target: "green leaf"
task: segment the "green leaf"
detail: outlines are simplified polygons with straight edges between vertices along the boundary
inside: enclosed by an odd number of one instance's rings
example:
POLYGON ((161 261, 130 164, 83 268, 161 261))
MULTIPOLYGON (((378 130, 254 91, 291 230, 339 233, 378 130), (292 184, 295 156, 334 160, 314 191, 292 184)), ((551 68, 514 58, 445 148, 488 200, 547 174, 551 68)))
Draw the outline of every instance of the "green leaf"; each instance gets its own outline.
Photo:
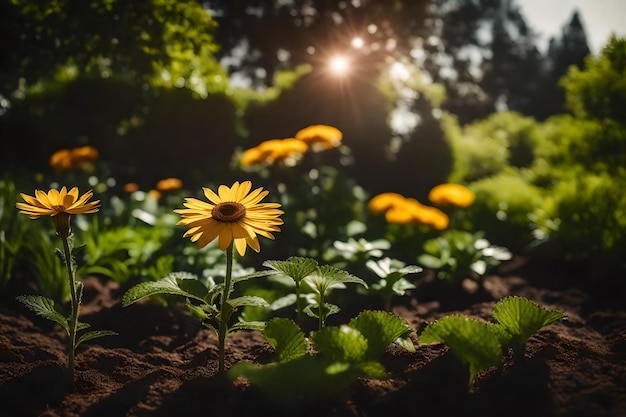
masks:
POLYGON ((241 276, 233 277, 232 279, 232 283, 234 284, 243 281, 255 278, 269 276, 273 275, 277 275, 278 273, 277 271, 267 270, 265 271, 259 271, 241 276))
POLYGON ((364 361, 366 362, 361 362, 355 365, 357 367, 361 370, 362 377, 370 379, 376 379, 381 380, 389 378, 389 374, 381 363, 376 361, 364 361))
POLYGON ((289 257, 286 261, 270 260, 265 261, 263 265, 283 274, 291 278, 298 284, 306 277, 317 270, 318 264, 314 259, 301 257, 289 257))
MULTIPOLYGON (((335 305, 336 304, 325 303, 322 311, 323 321, 330 315, 338 313, 340 310, 339 306, 335 305)), ((308 304, 303 310, 304 313, 313 318, 319 318, 319 306, 315 304, 308 304)))
POLYGON ((129 289, 124 295, 122 299, 122 306, 125 307, 147 297, 158 294, 165 294, 178 295, 195 299, 202 302, 205 302, 204 298, 180 288, 179 281, 181 281, 187 285, 184 280, 197 280, 194 275, 183 273, 172 273, 157 281, 141 283, 129 289))
POLYGON ((227 330, 230 332, 241 330, 256 330, 261 331, 266 327, 266 323, 262 321, 242 321, 236 323, 227 330))
POLYGON ((81 343, 97 338, 101 337, 108 336, 118 335, 118 333, 113 331, 107 330, 95 330, 97 331, 93 331, 82 334, 77 340, 76 343, 76 347, 78 347, 81 343))
POLYGON ((316 332, 313 332, 311 338, 315 348, 318 352, 334 361, 346 362, 351 363, 361 362, 367 359, 368 345, 368 341, 360 331, 347 325, 343 325, 339 327, 331 326, 325 327, 316 332))
POLYGON ((307 354, 309 350, 309 345, 304 334, 298 325, 293 321, 289 319, 276 317, 266 323, 265 329, 263 331, 263 335, 266 340, 274 349, 276 353, 276 360, 280 362, 288 361, 307 354))
POLYGON ((272 363, 262 366, 241 362, 234 365, 227 373, 229 378, 234 379, 241 376, 246 378, 251 384, 255 385, 269 398, 276 403, 286 407, 296 407, 300 409, 305 406, 331 400, 336 398, 347 390, 359 377, 364 376, 362 371, 359 367, 329 361, 317 356, 304 355, 289 361, 272 363))
POLYGON ((531 336, 543 327, 559 320, 567 319, 566 315, 559 311, 545 308, 525 298, 516 296, 509 296, 498 302, 494 307, 493 316, 497 321, 513 338, 512 342, 518 346, 523 346, 531 336))
POLYGON ((292 293, 277 299, 270 304, 270 310, 275 311, 295 304, 297 299, 297 295, 292 293))
POLYGON ((235 298, 229 299, 228 302, 234 309, 244 306, 259 307, 264 307, 268 308, 270 305, 266 300, 260 297, 256 296, 243 296, 235 298))
POLYGON ((423 254, 418 257, 418 262, 422 265, 427 268, 434 269, 438 269, 442 267, 445 263, 445 261, 434 256, 429 254, 423 254))
POLYGON ((439 342, 444 344, 465 364, 469 366, 469 380, 470 384, 481 370, 497 365, 501 362, 502 350, 497 333, 486 323, 468 317, 452 315, 444 317, 435 322, 431 323, 425 328, 420 337, 420 344, 439 342))
POLYGON ((340 284, 351 283, 356 283, 368 288, 368 285, 361 279, 352 275, 345 271, 329 265, 323 265, 316 269, 316 271, 311 274, 306 279, 310 286, 316 291, 321 294, 325 294, 328 289, 339 286, 340 284))
POLYGON ((52 321, 56 322, 62 326, 69 335, 69 326, 67 318, 65 317, 55 309, 55 304, 53 300, 42 296, 29 295, 27 296, 23 295, 15 298, 22 303, 30 310, 34 312, 38 315, 52 321))
POLYGON ((400 338, 406 339, 413 330, 408 324, 398 316, 390 312, 384 311, 374 311, 368 310, 360 313, 357 317, 352 319, 347 325, 356 329, 367 339, 368 345, 366 358, 370 360, 378 360, 381 355, 385 352, 387 346, 400 338))

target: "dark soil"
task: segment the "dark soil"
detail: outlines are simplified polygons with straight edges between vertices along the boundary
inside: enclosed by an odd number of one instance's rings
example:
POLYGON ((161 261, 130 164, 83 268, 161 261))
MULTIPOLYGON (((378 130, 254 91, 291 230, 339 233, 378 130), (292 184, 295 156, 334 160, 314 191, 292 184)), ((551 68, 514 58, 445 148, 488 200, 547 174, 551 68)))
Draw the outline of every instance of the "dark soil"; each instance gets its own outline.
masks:
MULTIPOLYGON (((503 367, 485 370, 468 389, 467 372, 451 352, 441 345, 418 346, 414 354, 391 345, 381 360, 391 375, 388 380, 359 380, 335 399, 288 410, 272 403, 242 378, 232 382, 217 372, 217 345, 216 336, 183 314, 184 309, 168 309, 150 300, 122 309, 120 299, 125 290, 113 282, 92 277, 85 280, 86 293, 80 318, 96 329, 110 329, 119 332, 119 336, 96 339, 80 347, 77 358, 76 383, 72 389, 66 382, 66 337, 60 327, 37 317, 12 300, 16 294, 4 294, 0 306, 0 417, 35 416, 63 417, 86 416, 233 416, 241 415, 373 417, 433 415, 444 416, 626 417, 626 303, 619 304, 625 294, 602 292, 586 281, 582 270, 573 262, 548 263, 515 258, 484 279, 484 287, 473 293, 446 294, 430 273, 424 273, 415 280, 418 287, 411 297, 397 300, 394 310, 416 330, 414 341, 427 323, 447 314, 460 313, 489 320, 494 303, 508 294, 524 296, 546 307, 558 309, 567 314, 568 320, 552 324, 540 330, 528 343, 524 363, 504 362, 503 367)), ((227 367, 242 361, 265 363, 272 359, 272 351, 259 332, 244 331, 229 335, 227 342, 227 367)))

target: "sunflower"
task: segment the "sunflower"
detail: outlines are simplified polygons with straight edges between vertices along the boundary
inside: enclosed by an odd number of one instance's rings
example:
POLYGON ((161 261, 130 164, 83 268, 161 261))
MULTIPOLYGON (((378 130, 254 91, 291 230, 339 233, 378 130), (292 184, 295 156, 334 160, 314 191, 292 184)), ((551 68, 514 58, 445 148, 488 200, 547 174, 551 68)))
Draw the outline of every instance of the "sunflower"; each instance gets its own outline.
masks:
POLYGON ((99 210, 100 200, 87 203, 94 193, 91 190, 79 197, 79 192, 77 186, 68 191, 64 185, 61 190, 51 189, 46 193, 40 190, 35 190, 35 196, 30 196, 22 193, 20 194, 26 203, 16 203, 16 207, 20 209, 20 213, 28 215, 32 219, 36 219, 40 217, 51 216, 56 228, 57 232, 60 236, 65 238, 69 236, 70 230, 70 216, 76 214, 85 214, 94 213, 99 210))
POLYGON ((233 241, 238 253, 243 256, 248 245, 258 253, 260 249, 257 234, 271 239, 275 239, 271 233, 280 231, 279 225, 284 223, 279 217, 283 212, 278 203, 259 203, 269 192, 259 187, 250 193, 252 184, 249 180, 241 183, 235 182, 230 188, 224 185, 219 186, 217 194, 208 188, 203 187, 204 194, 210 203, 193 198, 186 198, 184 203, 185 209, 178 209, 173 211, 181 215, 182 219, 176 224, 190 227, 183 237, 191 237, 191 241, 196 243, 198 248, 202 248, 219 236, 219 246, 222 251, 226 250, 233 241))

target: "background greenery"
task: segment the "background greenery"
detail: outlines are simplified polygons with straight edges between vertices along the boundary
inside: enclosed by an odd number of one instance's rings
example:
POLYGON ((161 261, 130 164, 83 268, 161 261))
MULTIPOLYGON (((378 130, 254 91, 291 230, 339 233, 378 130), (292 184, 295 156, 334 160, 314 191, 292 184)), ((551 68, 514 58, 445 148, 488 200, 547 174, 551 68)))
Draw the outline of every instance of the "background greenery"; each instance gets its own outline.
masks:
POLYGON ((237 268, 259 268, 264 260, 308 255, 345 268, 367 281, 379 279, 364 264, 386 256, 415 265, 426 241, 441 234, 425 226, 388 224, 367 210, 367 201, 378 192, 396 192, 426 203, 429 189, 443 182, 463 183, 476 193, 476 201, 451 228, 483 233, 486 238, 519 254, 584 257, 597 267, 589 279, 608 276, 618 280, 626 267, 622 256, 626 241, 626 40, 613 38, 597 56, 590 56, 580 18, 576 13, 545 54, 536 49, 536 38, 514 2, 457 0, 397 1, 325 2, 151 0, 131 3, 118 0, 32 2, 9 0, 0 3, 2 65, 0 71, 0 285, 32 277, 41 291, 60 299, 66 295, 52 249, 56 243, 49 223, 17 215, 14 205, 20 194, 62 185, 93 188, 103 207, 98 215, 75 219, 74 232, 87 247, 81 256, 82 274, 102 274, 122 282, 156 279, 173 270, 188 270, 204 277, 220 275, 221 252, 212 246, 200 252, 183 239, 172 210, 181 206, 183 197, 200 196, 200 189, 247 179, 271 191, 268 200, 283 203, 285 224, 276 241, 263 241, 261 254, 249 253, 237 268), (278 164, 246 170, 239 167, 238 155, 266 139, 291 137, 310 124, 329 124, 344 132, 340 148, 305 155, 297 164, 278 164), (86 145, 98 149, 99 159, 74 170, 58 172, 48 162, 54 152, 86 145), (329 57, 338 50, 350 55, 353 71, 343 77, 331 76, 325 68, 329 57), (159 179, 180 177, 184 188, 153 193, 159 179), (363 38, 365 47, 357 50, 349 46, 355 35, 363 38), (125 193, 124 185, 137 183, 140 191, 125 193), (491 31, 487 39, 478 33, 486 27, 491 31))

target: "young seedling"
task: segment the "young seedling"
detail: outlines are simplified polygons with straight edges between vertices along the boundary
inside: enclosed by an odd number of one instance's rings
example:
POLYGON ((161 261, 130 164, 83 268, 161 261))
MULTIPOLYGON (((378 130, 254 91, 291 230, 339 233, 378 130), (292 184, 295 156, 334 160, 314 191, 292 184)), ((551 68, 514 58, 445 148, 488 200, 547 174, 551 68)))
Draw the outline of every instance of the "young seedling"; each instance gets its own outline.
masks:
POLYGON ((60 324, 69 336, 68 359, 68 371, 70 383, 74 383, 75 354, 78 346, 84 342, 97 338, 110 335, 114 335, 118 333, 108 330, 100 330, 85 332, 78 337, 78 333, 91 327, 86 323, 79 322, 80 308, 83 292, 83 284, 75 278, 77 266, 75 259, 75 255, 82 247, 74 248, 70 222, 71 216, 77 214, 88 214, 98 212, 100 201, 87 202, 93 195, 91 190, 79 197, 79 192, 77 186, 68 191, 64 185, 60 191, 53 189, 46 193, 40 190, 35 190, 35 197, 21 194, 26 203, 16 203, 16 207, 20 209, 20 213, 28 215, 32 219, 49 216, 51 217, 55 226, 57 235, 62 239, 63 251, 57 249, 57 253, 66 269, 70 288, 70 315, 66 317, 56 309, 54 300, 42 296, 24 295, 17 297, 26 307, 40 316, 60 324))
POLYGON ((424 270, 420 267, 412 265, 406 266, 398 261, 386 257, 378 261, 370 260, 366 262, 366 266, 376 274, 380 278, 379 281, 371 285, 369 292, 380 295, 383 300, 385 310, 391 311, 391 303, 393 296, 401 296, 405 295, 407 291, 416 288, 416 286, 403 277, 408 274, 418 273, 424 270))
POLYGON ((504 350, 512 348, 516 359, 522 359, 524 355, 525 345, 529 338, 542 328, 556 321, 568 318, 563 313, 542 307, 524 297, 510 296, 499 301, 494 307, 493 316, 497 322, 489 323, 458 315, 446 316, 428 325, 421 334, 419 340, 420 345, 438 342, 445 344, 461 361, 469 367, 469 383, 471 384, 479 372, 489 367, 501 364, 504 350))
POLYGON ((292 279, 295 284, 295 301, 296 305, 297 321, 300 326, 303 326, 302 314, 303 310, 302 305, 302 282, 306 277, 314 272, 318 268, 318 264, 314 259, 299 257, 289 257, 286 261, 270 260, 264 262, 263 265, 272 269, 292 279))
POLYGON ((263 331, 263 335, 275 351, 275 362, 260 366, 249 363, 240 363, 233 366, 228 374, 232 380, 242 375, 259 388, 277 403, 287 407, 302 406, 330 399, 347 389, 358 378, 383 379, 389 377, 379 359, 389 344, 396 343, 410 351, 415 351, 410 336, 413 330, 399 317, 386 311, 364 311, 346 325, 325 327, 311 334, 310 345, 305 335, 296 323, 286 318, 275 318, 269 321, 263 331), (312 355, 311 348, 317 353, 312 355))
POLYGON ((361 279, 352 275, 345 271, 329 265, 324 265, 317 268, 303 280, 313 289, 312 303, 307 305, 303 311, 308 315, 318 319, 318 328, 321 329, 324 325, 327 317, 340 311, 339 305, 331 304, 326 302, 326 298, 331 289, 336 288, 344 288, 346 283, 356 283, 368 288, 367 284, 361 279))

